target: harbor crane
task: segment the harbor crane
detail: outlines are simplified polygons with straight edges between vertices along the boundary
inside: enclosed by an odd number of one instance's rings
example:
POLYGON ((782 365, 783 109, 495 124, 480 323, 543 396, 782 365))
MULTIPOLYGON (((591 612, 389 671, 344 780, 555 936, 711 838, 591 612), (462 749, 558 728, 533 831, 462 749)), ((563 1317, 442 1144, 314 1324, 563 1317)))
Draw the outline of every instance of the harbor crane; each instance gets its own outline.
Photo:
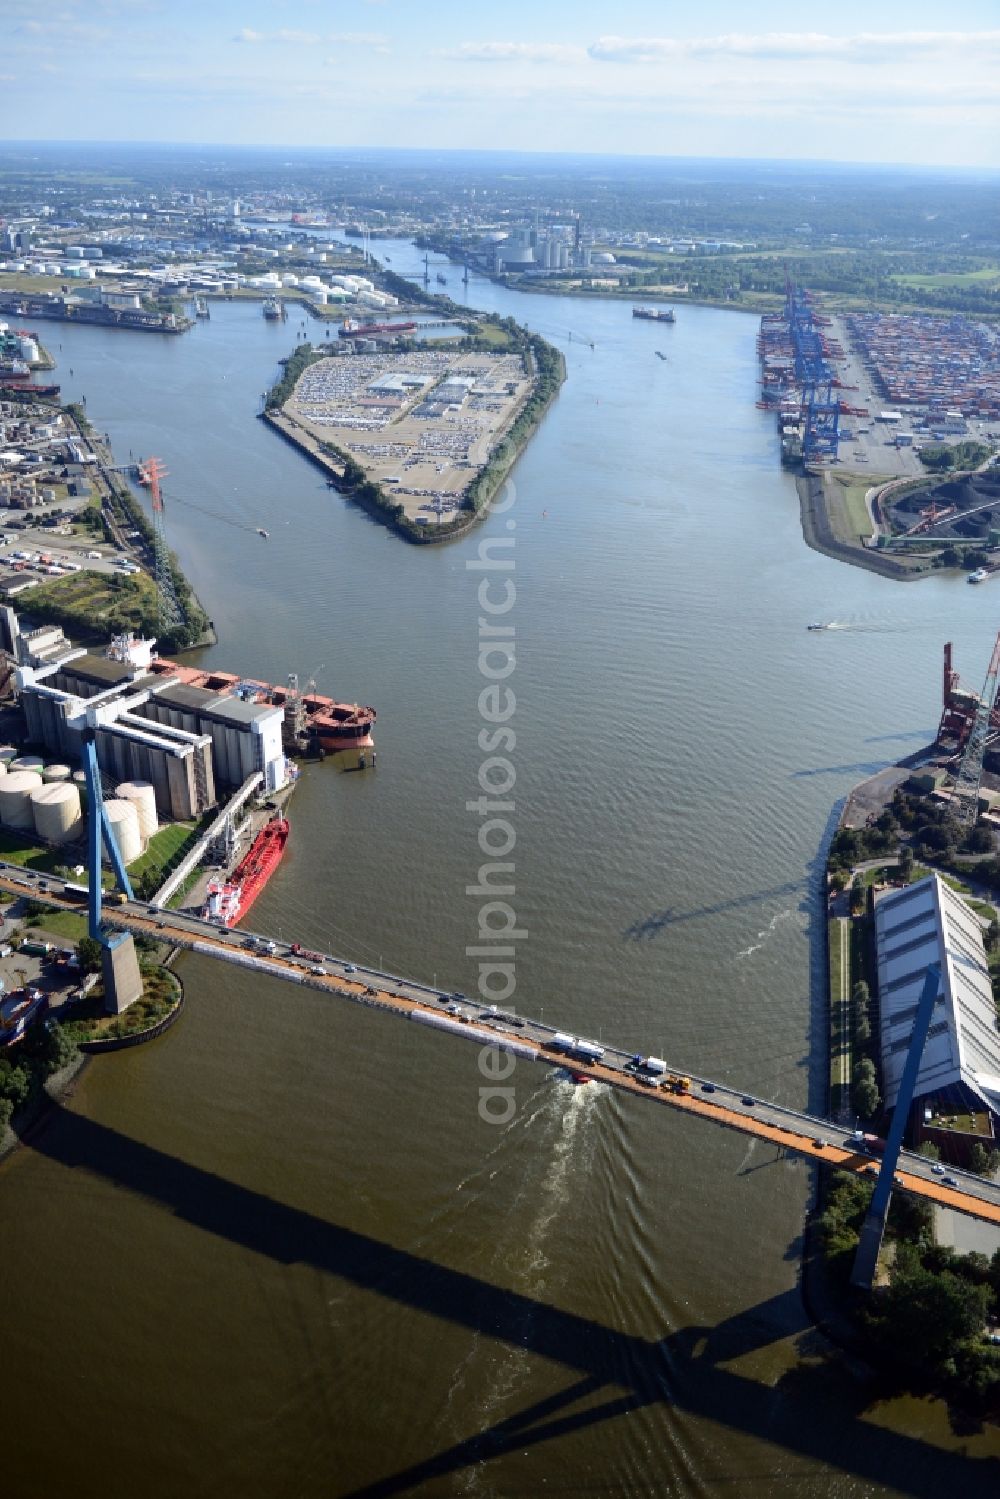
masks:
POLYGON ((976 821, 985 750, 992 731, 991 723, 1000 675, 1000 633, 998 633, 991 657, 983 689, 958 770, 952 795, 952 803, 960 822, 970 827, 976 821))
POLYGON ((158 627, 160 636, 182 624, 182 611, 177 597, 164 528, 164 508, 160 481, 167 476, 167 470, 159 458, 151 457, 144 460, 140 468, 140 482, 144 482, 150 490, 154 535, 153 539, 156 589, 158 605, 158 627))

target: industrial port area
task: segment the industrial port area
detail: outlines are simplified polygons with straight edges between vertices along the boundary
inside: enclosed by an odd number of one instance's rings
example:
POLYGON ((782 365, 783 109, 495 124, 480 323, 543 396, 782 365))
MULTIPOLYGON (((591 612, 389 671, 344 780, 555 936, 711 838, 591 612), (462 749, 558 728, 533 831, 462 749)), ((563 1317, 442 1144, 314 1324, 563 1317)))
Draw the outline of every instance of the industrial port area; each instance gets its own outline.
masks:
POLYGON ((1000 447, 1000 340, 993 326, 960 316, 946 318, 890 313, 831 315, 820 310, 821 298, 789 283, 784 311, 762 317, 758 343, 761 374, 761 406, 776 413, 784 463, 815 473, 836 463, 848 469, 860 465, 878 477, 918 477, 926 472, 920 460, 921 449, 970 438, 1000 447))
MULTIPOLYGON (((989 313, 915 311, 901 281, 930 279, 939 186, 902 183, 884 227, 870 212, 877 169, 827 179, 820 164, 676 168, 653 157, 524 161, 503 152, 360 152, 345 164, 277 148, 246 173, 238 151, 198 146, 180 164, 138 148, 108 154, 99 187, 72 162, 36 189, 33 160, 0 172, 0 772, 0 1254, 20 1301, 5 1317, 16 1368, 47 1359, 47 1412, 12 1383, 14 1486, 114 1485, 259 1493, 635 1491, 859 1492, 992 1494, 1000 1410, 1000 640, 987 586, 1000 567, 1000 337, 989 313), (500 551, 516 616, 493 624, 500 551), (935 568, 937 581, 915 591, 890 582, 935 568), (503 483, 545 417, 544 439, 503 483), (854 296, 862 274, 885 296, 854 296)), ((304 34, 248 13, 231 55, 301 76, 304 34)), ((350 89, 381 31, 323 37, 350 89)), ((462 62, 471 79, 531 60, 494 41, 462 62)), ((760 43, 742 37, 720 49, 736 69, 760 43)), ((693 76, 705 43, 682 47, 693 76)))

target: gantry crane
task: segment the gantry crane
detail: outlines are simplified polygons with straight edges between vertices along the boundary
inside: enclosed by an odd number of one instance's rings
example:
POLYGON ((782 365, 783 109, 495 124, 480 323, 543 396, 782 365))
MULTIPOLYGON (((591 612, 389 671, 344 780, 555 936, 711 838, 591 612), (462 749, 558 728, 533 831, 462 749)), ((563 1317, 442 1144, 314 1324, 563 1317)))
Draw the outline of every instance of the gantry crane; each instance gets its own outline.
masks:
POLYGON ((1000 633, 998 633, 981 695, 956 778, 952 796, 952 802, 959 821, 967 825, 974 825, 978 811, 978 802, 985 752, 992 727, 991 723, 1000 675, 1000 633))

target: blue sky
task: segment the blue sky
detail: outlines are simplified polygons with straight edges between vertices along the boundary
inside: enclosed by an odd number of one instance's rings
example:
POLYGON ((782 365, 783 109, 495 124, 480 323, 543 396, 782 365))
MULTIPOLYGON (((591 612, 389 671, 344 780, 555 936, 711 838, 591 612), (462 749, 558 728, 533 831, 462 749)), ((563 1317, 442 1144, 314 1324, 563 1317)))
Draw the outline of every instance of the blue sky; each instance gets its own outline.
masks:
POLYGON ((487 6, 441 0, 0 0, 0 138, 146 140, 316 146, 444 147, 703 156, 755 156, 1000 166, 1000 0, 858 4, 808 8, 786 2, 676 4, 672 1, 508 0, 487 6))

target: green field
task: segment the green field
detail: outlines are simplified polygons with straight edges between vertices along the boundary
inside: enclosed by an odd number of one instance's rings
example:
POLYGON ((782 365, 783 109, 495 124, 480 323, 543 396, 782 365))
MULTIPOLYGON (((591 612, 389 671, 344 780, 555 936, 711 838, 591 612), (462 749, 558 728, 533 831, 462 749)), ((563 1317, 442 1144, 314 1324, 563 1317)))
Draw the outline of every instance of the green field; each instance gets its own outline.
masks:
POLYGON ((874 531, 865 501, 865 497, 872 483, 869 479, 860 480, 850 475, 836 475, 836 482, 843 488, 843 497, 852 540, 856 540, 858 536, 870 537, 874 531))
POLYGON ((87 916, 68 911, 50 909, 38 918, 35 930, 39 935, 46 934, 60 937, 73 944, 79 942, 87 933, 87 916))
POLYGON ((134 884, 150 871, 165 875, 171 866, 177 863, 188 846, 194 843, 201 830, 201 824, 194 822, 171 823, 162 828, 150 839, 146 852, 129 867, 129 876, 134 884))
POLYGON ((97 638, 104 639, 110 634, 126 630, 144 633, 155 631, 158 610, 156 590, 152 579, 144 574, 114 575, 86 571, 43 584, 31 591, 31 611, 43 619, 62 624, 67 633, 84 640, 97 638))
POLYGON ((65 869, 65 850, 58 850, 40 846, 32 835, 23 835, 3 829, 0 833, 0 857, 3 861, 36 871, 53 873, 61 868, 65 869))
POLYGON ((893 273, 890 278, 893 282, 917 291, 924 290, 962 290, 967 288, 984 289, 1000 289, 1000 265, 993 265, 974 270, 962 272, 928 274, 912 273, 893 273))

